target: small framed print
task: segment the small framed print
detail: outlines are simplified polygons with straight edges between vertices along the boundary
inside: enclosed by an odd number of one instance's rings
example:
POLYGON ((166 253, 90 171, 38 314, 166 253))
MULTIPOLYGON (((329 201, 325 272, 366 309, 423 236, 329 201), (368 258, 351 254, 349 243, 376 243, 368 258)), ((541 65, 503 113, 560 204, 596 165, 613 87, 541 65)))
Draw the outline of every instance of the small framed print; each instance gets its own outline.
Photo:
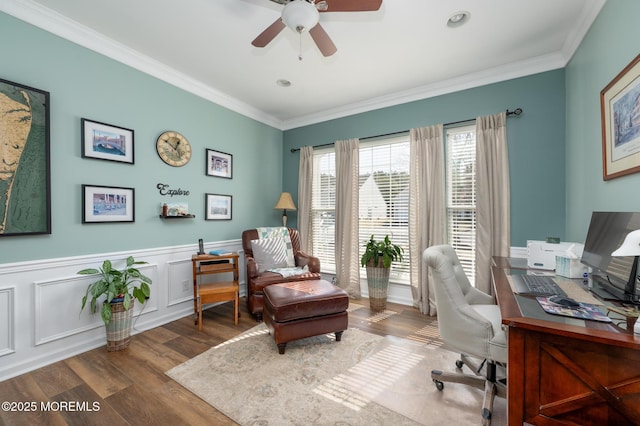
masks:
POLYGON ((102 223, 125 222, 135 222, 134 207, 134 188, 113 187, 93 185, 82 185, 83 199, 83 223, 102 223))
POLYGON ((206 175, 232 179, 232 174, 233 162, 231 154, 221 152, 209 149, 206 149, 206 175))
POLYGON ((232 195, 209 194, 205 194, 205 203, 206 207, 205 220, 232 220, 232 195))
POLYGON ((134 131, 132 130, 83 118, 81 119, 82 137, 82 158, 90 158, 134 164, 134 131))

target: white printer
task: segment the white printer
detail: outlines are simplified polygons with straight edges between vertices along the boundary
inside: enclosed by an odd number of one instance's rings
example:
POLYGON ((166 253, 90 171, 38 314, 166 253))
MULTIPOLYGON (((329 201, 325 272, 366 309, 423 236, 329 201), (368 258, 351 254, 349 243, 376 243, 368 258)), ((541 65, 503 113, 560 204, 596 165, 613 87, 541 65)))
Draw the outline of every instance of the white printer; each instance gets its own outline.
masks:
POLYGON ((556 256, 567 256, 568 253, 573 253, 579 259, 582 254, 583 248, 582 244, 566 242, 554 243, 549 243, 542 241, 527 240, 527 264, 529 268, 552 270, 556 270, 556 256))

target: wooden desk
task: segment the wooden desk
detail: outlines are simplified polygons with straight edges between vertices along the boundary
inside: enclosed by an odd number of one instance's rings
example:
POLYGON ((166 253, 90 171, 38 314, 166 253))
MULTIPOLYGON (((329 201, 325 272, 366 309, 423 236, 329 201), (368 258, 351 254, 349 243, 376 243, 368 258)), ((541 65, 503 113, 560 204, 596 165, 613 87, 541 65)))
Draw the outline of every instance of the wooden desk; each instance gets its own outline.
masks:
POLYGON ((234 253, 225 255, 192 255, 194 303, 195 324, 198 325, 198 330, 202 331, 202 306, 208 303, 231 301, 233 302, 233 313, 235 326, 238 324, 239 312, 239 287, 238 254, 234 253), (220 281, 204 283, 200 282, 204 275, 216 274, 229 273, 233 274, 233 279, 230 281, 220 281))
POLYGON ((508 329, 507 401, 509 425, 521 425, 525 422, 532 424, 558 424, 563 421, 584 425, 640 425, 640 337, 634 337, 633 333, 615 325, 597 322, 572 319, 568 320, 542 312, 539 316, 523 316, 520 307, 531 302, 513 293, 507 277, 510 267, 507 258, 495 258, 492 270, 494 290, 502 315, 502 322, 508 329))

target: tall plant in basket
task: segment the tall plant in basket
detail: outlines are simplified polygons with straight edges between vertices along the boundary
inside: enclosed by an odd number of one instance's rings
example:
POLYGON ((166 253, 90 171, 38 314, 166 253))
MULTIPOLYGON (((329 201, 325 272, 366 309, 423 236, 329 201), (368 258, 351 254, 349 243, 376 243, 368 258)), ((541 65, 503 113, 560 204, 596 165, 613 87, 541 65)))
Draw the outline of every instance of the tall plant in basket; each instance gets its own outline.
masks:
POLYGON ((94 315, 98 309, 98 299, 105 295, 100 311, 101 317, 106 326, 107 338, 107 350, 112 351, 124 349, 129 346, 131 333, 133 307, 136 299, 142 304, 149 298, 151 279, 140 272, 134 265, 147 264, 143 261, 136 261, 130 255, 126 260, 126 267, 121 270, 114 268, 110 260, 105 260, 99 269, 89 268, 81 270, 77 274, 86 275, 96 275, 100 278, 89 285, 82 300, 81 312, 85 307, 90 295, 90 310, 94 315))
POLYGON ((403 258, 403 251, 402 247, 392 243, 388 235, 386 235, 383 241, 377 241, 372 234, 370 239, 365 245, 365 251, 362 256, 361 261, 361 266, 366 267, 367 281, 368 285, 370 306, 373 311, 382 311, 386 309, 387 297, 390 273, 390 268, 393 261, 401 261, 403 258))

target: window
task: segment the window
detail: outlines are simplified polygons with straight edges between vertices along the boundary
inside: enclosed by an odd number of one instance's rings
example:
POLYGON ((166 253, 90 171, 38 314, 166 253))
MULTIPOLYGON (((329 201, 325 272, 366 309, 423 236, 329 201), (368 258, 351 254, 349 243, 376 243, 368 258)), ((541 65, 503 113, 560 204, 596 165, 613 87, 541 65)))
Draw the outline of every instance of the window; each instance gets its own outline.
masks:
MULTIPOLYGON (((402 247, 405 251, 404 261, 392 264, 391 279, 397 282, 409 282, 408 230, 409 146, 408 135, 403 136, 360 144, 359 173, 360 177, 359 210, 359 238, 361 248, 373 233, 376 239, 381 239, 388 235, 394 243, 402 247)), ((312 204, 313 255, 319 257, 323 272, 335 272, 334 250, 335 246, 335 154, 332 148, 328 150, 318 150, 314 152, 314 168, 312 204)))
POLYGON ((314 151, 313 166, 314 173, 312 186, 312 225, 313 255, 319 258, 322 271, 334 273, 336 269, 335 264, 335 234, 335 199, 336 189, 335 153, 332 149, 318 150, 314 151))
POLYGON ((446 133, 447 203, 447 226, 448 242, 456 251, 464 270, 472 285, 474 285, 475 269, 476 214, 476 184, 475 180, 476 148, 475 125, 448 129, 446 133))
MULTIPOLYGON (((392 264, 391 279, 396 282, 409 283, 408 228, 409 194, 409 135, 360 143, 359 240, 362 247, 373 233, 377 240, 387 235, 405 250, 404 261, 392 264)), ((476 214, 475 155, 475 125, 446 129, 447 207, 447 227, 448 243, 453 246, 470 281, 474 284, 475 268, 476 214)), ((335 189, 336 181, 334 149, 314 151, 314 168, 312 206, 313 254, 319 258, 324 272, 335 272, 335 189)))
POLYGON ((373 234, 378 241, 388 235, 393 243, 403 248, 405 252, 402 262, 393 262, 390 273, 390 277, 392 281, 409 283, 408 228, 409 196, 409 145, 408 134, 404 136, 379 140, 375 142, 361 143, 360 147, 359 168, 360 183, 359 202, 359 237, 361 247, 365 244, 373 234))

